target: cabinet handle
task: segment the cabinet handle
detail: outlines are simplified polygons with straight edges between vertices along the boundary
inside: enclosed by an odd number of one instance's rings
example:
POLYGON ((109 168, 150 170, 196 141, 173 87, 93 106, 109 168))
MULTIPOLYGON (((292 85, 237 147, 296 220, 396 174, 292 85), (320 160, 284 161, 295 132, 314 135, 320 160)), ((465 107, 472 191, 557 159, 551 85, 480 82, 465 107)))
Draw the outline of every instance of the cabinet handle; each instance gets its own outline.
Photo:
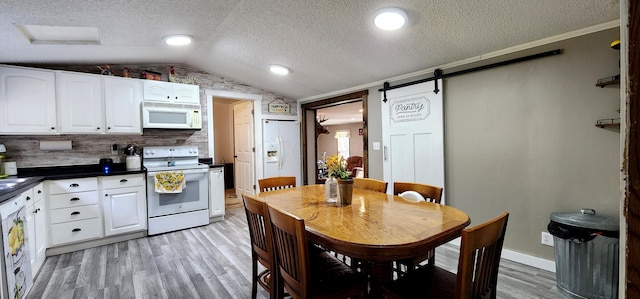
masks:
POLYGON ((78 215, 81 213, 77 211, 75 211, 70 214, 72 215, 78 215))
POLYGON ((74 188, 79 187, 79 184, 75 183, 71 184, 70 183, 70 187, 74 188))
POLYGON ((51 127, 51 130, 55 130, 55 127, 51 127))
POLYGON ((73 198, 71 198, 70 201, 76 201, 81 200, 79 198, 75 197, 73 198))
POLYGON ((77 232, 81 231, 81 228, 76 228, 72 229, 72 232, 77 232))
POLYGON ((29 201, 31 199, 28 195, 26 198, 26 201, 29 201))
POLYGON ((37 193, 40 194, 43 192, 40 190, 38 190, 37 193))
POLYGON ((40 211, 42 209, 39 208, 35 210, 36 213, 40 211))
POLYGON ((100 127, 97 127, 97 130, 100 130, 100 127))
POLYGON ((34 213, 34 214, 39 212, 38 211, 37 209, 31 212, 34 213))
POLYGON ((108 130, 112 129, 110 128, 112 127, 107 127, 108 130))
POLYGON ((105 194, 105 197, 108 197, 108 194, 105 194))
POLYGON ((126 179, 121 179, 120 181, 121 183, 125 183, 129 181, 126 179))

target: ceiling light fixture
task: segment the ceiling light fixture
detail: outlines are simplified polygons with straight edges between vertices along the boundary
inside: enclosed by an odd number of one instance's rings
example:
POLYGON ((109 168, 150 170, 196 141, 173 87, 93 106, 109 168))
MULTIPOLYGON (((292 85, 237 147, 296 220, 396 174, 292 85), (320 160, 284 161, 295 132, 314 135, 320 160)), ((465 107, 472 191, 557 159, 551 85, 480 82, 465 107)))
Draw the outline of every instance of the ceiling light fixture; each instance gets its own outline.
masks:
POLYGON ((274 73, 280 75, 286 75, 291 71, 286 67, 281 65, 271 64, 273 65, 269 65, 269 70, 274 73))
POLYGON ((402 27, 406 22, 408 18, 406 12, 400 8, 392 7, 386 7, 378 10, 374 19, 374 22, 377 27, 383 30, 396 30, 402 27))
POLYGON ((168 35, 170 36, 166 36, 163 38, 164 42, 168 45, 177 46, 182 46, 190 44, 192 42, 192 38, 190 36, 186 35, 168 35))

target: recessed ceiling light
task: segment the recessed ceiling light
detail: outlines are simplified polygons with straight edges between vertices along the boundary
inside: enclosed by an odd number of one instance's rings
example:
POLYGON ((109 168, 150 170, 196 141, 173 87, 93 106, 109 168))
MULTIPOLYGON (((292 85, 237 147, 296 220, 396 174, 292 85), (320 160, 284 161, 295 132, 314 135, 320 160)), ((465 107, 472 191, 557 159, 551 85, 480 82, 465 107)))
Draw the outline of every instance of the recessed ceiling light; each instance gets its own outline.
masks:
POLYGON ((405 11, 399 8, 393 7, 387 7, 379 10, 376 14, 374 21, 375 25, 379 28, 383 30, 396 30, 402 27, 406 22, 408 17, 405 11))
POLYGON ((163 38, 164 42, 169 45, 176 46, 182 46, 190 44, 192 42, 192 38, 190 36, 186 35, 170 35, 163 38))
POLYGON ((280 75, 286 75, 291 71, 286 67, 281 65, 277 65, 273 64, 274 65, 269 65, 269 70, 274 73, 280 75))

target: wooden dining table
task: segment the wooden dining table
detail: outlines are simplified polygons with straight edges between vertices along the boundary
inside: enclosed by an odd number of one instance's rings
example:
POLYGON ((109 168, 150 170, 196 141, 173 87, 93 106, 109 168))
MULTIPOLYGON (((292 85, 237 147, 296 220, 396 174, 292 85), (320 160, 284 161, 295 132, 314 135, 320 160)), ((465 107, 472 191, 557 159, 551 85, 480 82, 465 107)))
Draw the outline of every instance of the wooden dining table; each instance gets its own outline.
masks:
POLYGON ((286 189, 260 193, 255 197, 273 207, 304 219, 309 241, 319 244, 323 247, 350 257, 368 261, 370 268, 370 281, 371 295, 381 295, 381 286, 393 279, 392 261, 407 259, 423 255, 427 251, 458 237, 463 229, 470 224, 470 218, 466 213, 453 207, 427 202, 412 202, 393 195, 354 188, 350 205, 339 206, 325 200, 325 185, 307 185, 286 189))

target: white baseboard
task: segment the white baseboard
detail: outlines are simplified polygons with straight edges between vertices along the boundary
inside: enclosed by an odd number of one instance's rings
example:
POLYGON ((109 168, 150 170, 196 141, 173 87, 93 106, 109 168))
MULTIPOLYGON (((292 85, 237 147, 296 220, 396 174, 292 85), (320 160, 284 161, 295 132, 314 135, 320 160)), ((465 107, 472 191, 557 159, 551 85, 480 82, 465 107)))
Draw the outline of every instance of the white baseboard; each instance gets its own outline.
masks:
MULTIPOLYGON (((555 261, 548 260, 524 254, 514 251, 503 248, 501 257, 507 260, 523 264, 529 266, 547 271, 554 273, 556 272, 555 261)), ((460 238, 456 238, 448 243, 460 247, 460 238)))

